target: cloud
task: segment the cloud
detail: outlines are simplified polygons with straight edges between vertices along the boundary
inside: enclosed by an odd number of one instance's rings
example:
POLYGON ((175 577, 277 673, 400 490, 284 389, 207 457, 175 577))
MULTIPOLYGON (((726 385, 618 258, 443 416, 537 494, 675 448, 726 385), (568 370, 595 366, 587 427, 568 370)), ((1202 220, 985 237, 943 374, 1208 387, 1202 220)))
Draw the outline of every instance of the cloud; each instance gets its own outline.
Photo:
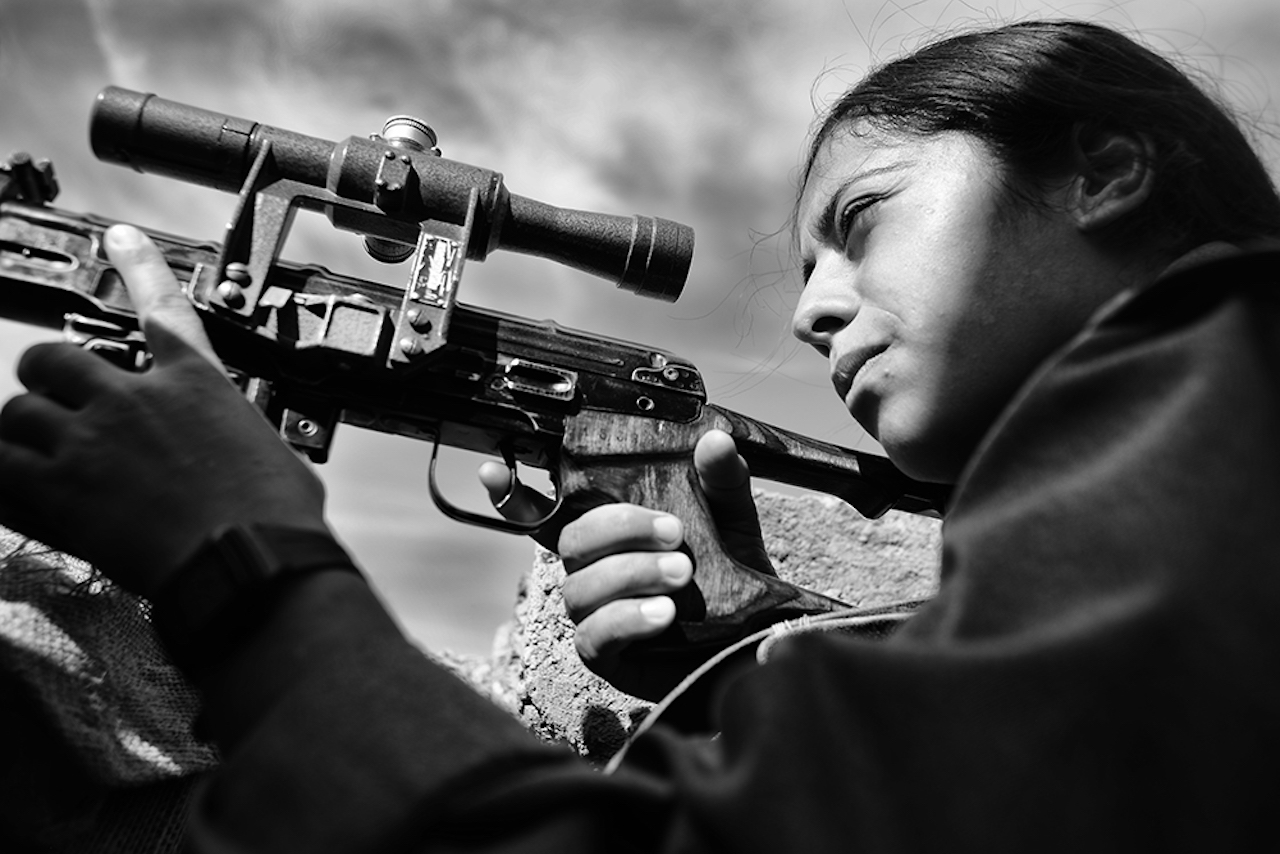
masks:
MULTIPOLYGON (((376 132, 389 113, 413 112, 437 128, 445 156, 502 171, 512 191, 561 206, 664 216, 694 225, 697 253, 686 295, 674 306, 645 301, 550 262, 498 253, 484 264, 469 264, 461 295, 468 302, 649 344, 687 356, 704 369, 714 398, 748 414, 846 445, 864 442, 830 391, 822 361, 790 341, 785 324, 796 289, 783 239, 760 239, 783 228, 792 202, 794 173, 814 109, 859 76, 870 63, 959 24, 1060 13, 1060 1, 1001 0, 983 7, 951 1, 823 0, 124 0, 0 0, 0 155, 19 147, 54 159, 64 181, 63 205, 203 239, 218 239, 233 202, 232 196, 99 164, 88 154, 83 127, 95 91, 110 82, 329 139, 376 132)), ((1187 0, 1072 3, 1066 11, 1152 33, 1157 44, 1193 51, 1207 70, 1232 74, 1226 91, 1252 115, 1272 111, 1280 84, 1280 23, 1271 0, 1217 0, 1212 6, 1187 0)), ((320 216, 303 215, 287 255, 397 285, 405 273, 365 259, 356 236, 335 233, 320 216)), ((414 485, 394 486, 358 452, 359 442, 339 438, 331 478, 332 493, 359 496, 371 488, 403 508, 414 485)), ((375 564, 382 535, 363 498, 341 505, 346 523, 364 532, 375 564)), ((382 514, 405 536, 424 535, 406 512, 382 514)), ((0 348, 12 360, 21 336, 6 330, 0 348)), ((1272 165, 1280 161, 1276 137, 1262 134, 1272 165)), ((400 534, 387 553, 409 550, 400 534)))

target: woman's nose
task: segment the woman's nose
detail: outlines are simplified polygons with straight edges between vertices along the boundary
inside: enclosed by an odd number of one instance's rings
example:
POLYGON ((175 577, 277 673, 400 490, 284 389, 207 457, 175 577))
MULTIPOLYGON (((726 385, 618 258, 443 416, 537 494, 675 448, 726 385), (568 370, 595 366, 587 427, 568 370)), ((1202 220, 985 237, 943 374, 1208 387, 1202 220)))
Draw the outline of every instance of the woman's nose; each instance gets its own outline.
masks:
POLYGON ((815 266, 804 287, 792 318, 792 332, 795 337, 817 349, 825 355, 829 351, 832 338, 854 320, 860 303, 849 277, 837 275, 837 264, 819 262, 815 266))

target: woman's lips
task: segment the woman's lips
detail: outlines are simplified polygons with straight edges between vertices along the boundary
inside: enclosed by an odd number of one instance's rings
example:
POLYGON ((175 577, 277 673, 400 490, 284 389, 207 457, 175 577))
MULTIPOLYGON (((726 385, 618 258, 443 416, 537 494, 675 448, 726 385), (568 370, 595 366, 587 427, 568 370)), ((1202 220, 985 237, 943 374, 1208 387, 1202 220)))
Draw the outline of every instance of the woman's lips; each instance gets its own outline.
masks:
POLYGON ((832 381, 842 400, 850 402, 849 398, 859 377, 870 363, 889 348, 887 342, 858 348, 840 357, 832 374, 832 381))

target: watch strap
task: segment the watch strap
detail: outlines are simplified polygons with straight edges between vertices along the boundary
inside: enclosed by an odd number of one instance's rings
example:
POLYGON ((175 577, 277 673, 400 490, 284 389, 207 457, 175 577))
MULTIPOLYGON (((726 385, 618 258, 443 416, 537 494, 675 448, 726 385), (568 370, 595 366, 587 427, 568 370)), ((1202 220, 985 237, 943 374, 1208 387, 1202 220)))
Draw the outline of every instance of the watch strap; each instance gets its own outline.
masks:
POLYGON ((200 671, 227 654, 269 615, 277 593, 291 579, 332 568, 360 573, 346 551, 327 531, 256 524, 223 526, 212 534, 199 549, 164 585, 152 601, 152 623, 176 662, 189 672, 200 671))

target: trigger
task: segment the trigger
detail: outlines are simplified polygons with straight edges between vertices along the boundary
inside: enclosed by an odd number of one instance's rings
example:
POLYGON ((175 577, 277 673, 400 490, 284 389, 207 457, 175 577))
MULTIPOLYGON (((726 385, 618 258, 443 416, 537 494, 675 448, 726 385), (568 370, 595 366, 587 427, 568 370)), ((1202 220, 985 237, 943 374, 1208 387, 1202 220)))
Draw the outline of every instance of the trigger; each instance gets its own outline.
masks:
POLYGON ((503 461, 507 468, 509 476, 506 493, 497 501, 493 502, 495 509, 501 512, 511 499, 517 494, 520 484, 514 454, 508 445, 504 445, 501 449, 503 461))
MULTIPOLYGON (((537 531, 551 519, 560 508, 563 494, 557 489, 555 505, 544 517, 532 520, 517 520, 479 514, 457 507, 445 497, 439 487, 436 472, 440 443, 438 438, 434 444, 429 467, 429 492, 438 509, 448 517, 457 521, 510 533, 531 534, 537 531)), ((496 506, 500 507, 512 498, 520 485, 516 473, 514 457, 504 448, 503 458, 510 472, 510 479, 507 493, 496 506)))

